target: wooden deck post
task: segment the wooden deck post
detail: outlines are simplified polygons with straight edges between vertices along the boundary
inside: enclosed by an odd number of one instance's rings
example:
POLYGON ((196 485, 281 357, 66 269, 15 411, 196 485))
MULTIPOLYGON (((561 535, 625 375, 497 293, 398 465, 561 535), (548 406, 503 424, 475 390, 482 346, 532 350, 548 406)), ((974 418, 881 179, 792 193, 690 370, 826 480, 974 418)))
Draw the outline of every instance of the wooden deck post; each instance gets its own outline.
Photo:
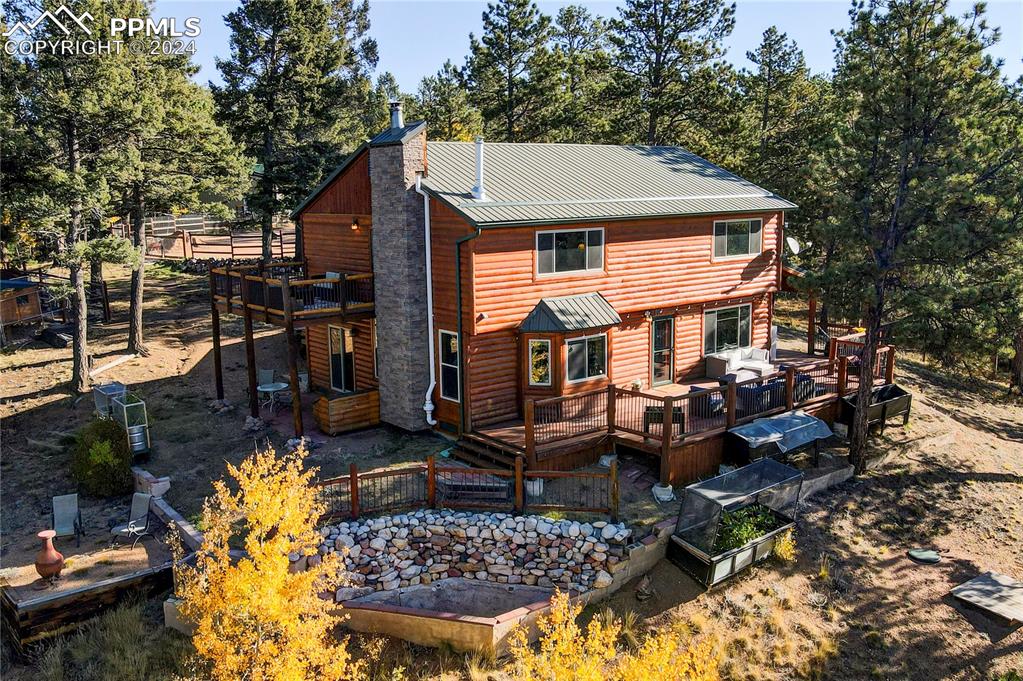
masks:
POLYGON ((221 348, 219 311, 217 307, 215 296, 215 276, 212 268, 210 268, 209 274, 212 335, 213 349, 213 360, 216 397, 219 401, 224 399, 224 393, 222 363, 221 348))
POLYGON ((885 370, 885 383, 890 384, 894 382, 895 358, 895 348, 891 346, 888 346, 887 360, 885 370))
POLYGON ((610 518, 612 522, 617 522, 619 515, 619 493, 618 466, 617 458, 612 458, 609 469, 610 505, 610 518))
POLYGON ((828 354, 828 358, 832 360, 836 359, 838 354, 838 344, 836 338, 832 337, 829 341, 828 354))
POLYGON ((350 464, 349 474, 351 515, 353 519, 359 518, 359 499, 358 472, 356 464, 354 462, 350 464))
POLYGON ((673 397, 666 397, 663 402, 662 431, 662 436, 660 458, 660 480, 661 484, 670 484, 671 470, 670 459, 673 428, 673 397))
POLYGON ((848 368, 848 358, 844 356, 839 359, 839 364, 837 382, 838 397, 840 398, 845 395, 847 386, 848 368))
POLYGON ((615 431, 616 405, 616 391, 614 383, 608 385, 607 406, 607 432, 612 435, 615 431))
POLYGON ((101 282, 103 321, 109 323, 112 319, 109 300, 108 285, 105 279, 101 282))
POLYGON ((532 469, 536 469, 535 433, 534 435, 535 411, 534 400, 530 398, 526 400, 525 407, 525 450, 528 468, 532 469))
POLYGON ((521 514, 524 509, 524 481, 523 468, 524 466, 523 457, 519 456, 515 457, 514 474, 514 509, 516 513, 521 514))
POLYGON ((736 400, 737 394, 735 381, 729 381, 727 385, 725 397, 726 427, 731 428, 736 424, 736 400))
POLYGON ((786 370, 785 382, 786 400, 786 410, 790 411, 794 409, 795 397, 794 393, 795 385, 795 366, 789 366, 786 370))
POLYGON ((817 313, 817 302, 815 297, 811 295, 809 298, 809 307, 807 323, 807 354, 813 356, 815 352, 815 341, 817 325, 816 323, 817 313))
POLYGON ((304 433, 303 424, 301 398, 298 370, 298 362, 299 346, 294 327, 294 321, 292 313, 288 274, 284 272, 281 277, 282 285, 282 304, 285 321, 288 350, 289 374, 289 380, 292 398, 292 412, 295 437, 302 437, 304 433))
POLYGON ((427 457, 427 504, 428 508, 436 508, 436 462, 434 454, 427 457))
POLYGON ((251 310, 248 304, 247 288, 243 277, 241 283, 241 291, 244 327, 249 394, 250 415, 254 418, 259 418, 258 388, 255 361, 256 363, 254 344, 252 318, 251 310))

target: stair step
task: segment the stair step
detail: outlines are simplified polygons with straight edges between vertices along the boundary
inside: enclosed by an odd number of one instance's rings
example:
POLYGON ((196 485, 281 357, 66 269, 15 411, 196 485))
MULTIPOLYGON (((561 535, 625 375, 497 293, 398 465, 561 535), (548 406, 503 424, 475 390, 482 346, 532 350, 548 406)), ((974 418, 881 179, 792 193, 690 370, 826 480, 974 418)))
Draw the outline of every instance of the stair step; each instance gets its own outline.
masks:
POLYGON ((451 455, 457 459, 478 468, 498 470, 506 470, 506 468, 495 463, 494 461, 481 458, 461 447, 457 447, 451 450, 451 455))
POLYGON ((464 439, 458 444, 472 451, 479 455, 489 457, 493 459, 497 462, 510 468, 514 466, 515 458, 521 454, 492 446, 488 443, 476 441, 471 439, 464 439))

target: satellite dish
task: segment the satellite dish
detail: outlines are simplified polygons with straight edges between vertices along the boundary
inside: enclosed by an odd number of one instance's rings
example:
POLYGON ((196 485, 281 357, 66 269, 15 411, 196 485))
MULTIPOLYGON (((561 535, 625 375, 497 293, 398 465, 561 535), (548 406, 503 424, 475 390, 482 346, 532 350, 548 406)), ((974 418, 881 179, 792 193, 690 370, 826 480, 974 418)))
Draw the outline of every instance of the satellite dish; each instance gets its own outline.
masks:
POLYGON ((784 238, 789 249, 793 254, 797 255, 800 253, 801 247, 798 241, 793 237, 789 236, 784 238))

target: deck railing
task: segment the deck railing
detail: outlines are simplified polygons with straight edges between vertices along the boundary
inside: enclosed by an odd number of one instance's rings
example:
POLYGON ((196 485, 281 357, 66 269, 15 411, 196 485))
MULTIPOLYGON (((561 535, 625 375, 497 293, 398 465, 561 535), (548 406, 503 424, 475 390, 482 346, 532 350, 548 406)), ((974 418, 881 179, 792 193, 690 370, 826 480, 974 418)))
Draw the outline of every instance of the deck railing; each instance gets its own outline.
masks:
MULTIPOLYGON (((697 389, 683 395, 663 396, 614 386, 575 395, 541 400, 527 400, 525 407, 525 453, 531 467, 538 461, 558 454, 558 446, 577 436, 601 432, 637 435, 644 443, 655 444, 666 450, 690 438, 715 433, 758 418, 835 399, 851 391, 857 383, 858 356, 852 355, 817 361, 725 386, 697 389)), ((895 349, 889 345, 878 348, 873 382, 893 382, 895 349)))
POLYGON ((619 501, 618 471, 616 462, 606 471, 526 471, 522 457, 517 458, 514 470, 483 469, 440 464, 432 456, 424 463, 361 473, 352 463, 348 474, 318 482, 319 495, 326 508, 323 519, 346 518, 418 508, 474 509, 518 513, 553 511, 607 515, 617 521, 619 501))
POLYGON ((374 305, 373 275, 369 273, 357 274, 342 274, 338 277, 302 278, 302 263, 285 262, 270 264, 220 268, 211 268, 211 286, 215 300, 224 302, 229 312, 249 309, 266 317, 283 318, 285 314, 285 295, 290 303, 290 312, 295 319, 352 313, 371 310, 374 305))

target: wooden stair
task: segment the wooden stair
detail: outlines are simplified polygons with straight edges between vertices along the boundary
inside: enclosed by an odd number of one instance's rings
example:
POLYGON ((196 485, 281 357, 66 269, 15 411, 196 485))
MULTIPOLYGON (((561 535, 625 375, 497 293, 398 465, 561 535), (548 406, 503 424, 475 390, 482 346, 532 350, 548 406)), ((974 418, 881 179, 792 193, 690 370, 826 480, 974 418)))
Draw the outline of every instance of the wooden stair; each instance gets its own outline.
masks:
POLYGON ((452 456, 477 467, 510 470, 514 469, 515 458, 524 454, 512 446, 478 433, 464 433, 458 441, 452 451, 452 456))

